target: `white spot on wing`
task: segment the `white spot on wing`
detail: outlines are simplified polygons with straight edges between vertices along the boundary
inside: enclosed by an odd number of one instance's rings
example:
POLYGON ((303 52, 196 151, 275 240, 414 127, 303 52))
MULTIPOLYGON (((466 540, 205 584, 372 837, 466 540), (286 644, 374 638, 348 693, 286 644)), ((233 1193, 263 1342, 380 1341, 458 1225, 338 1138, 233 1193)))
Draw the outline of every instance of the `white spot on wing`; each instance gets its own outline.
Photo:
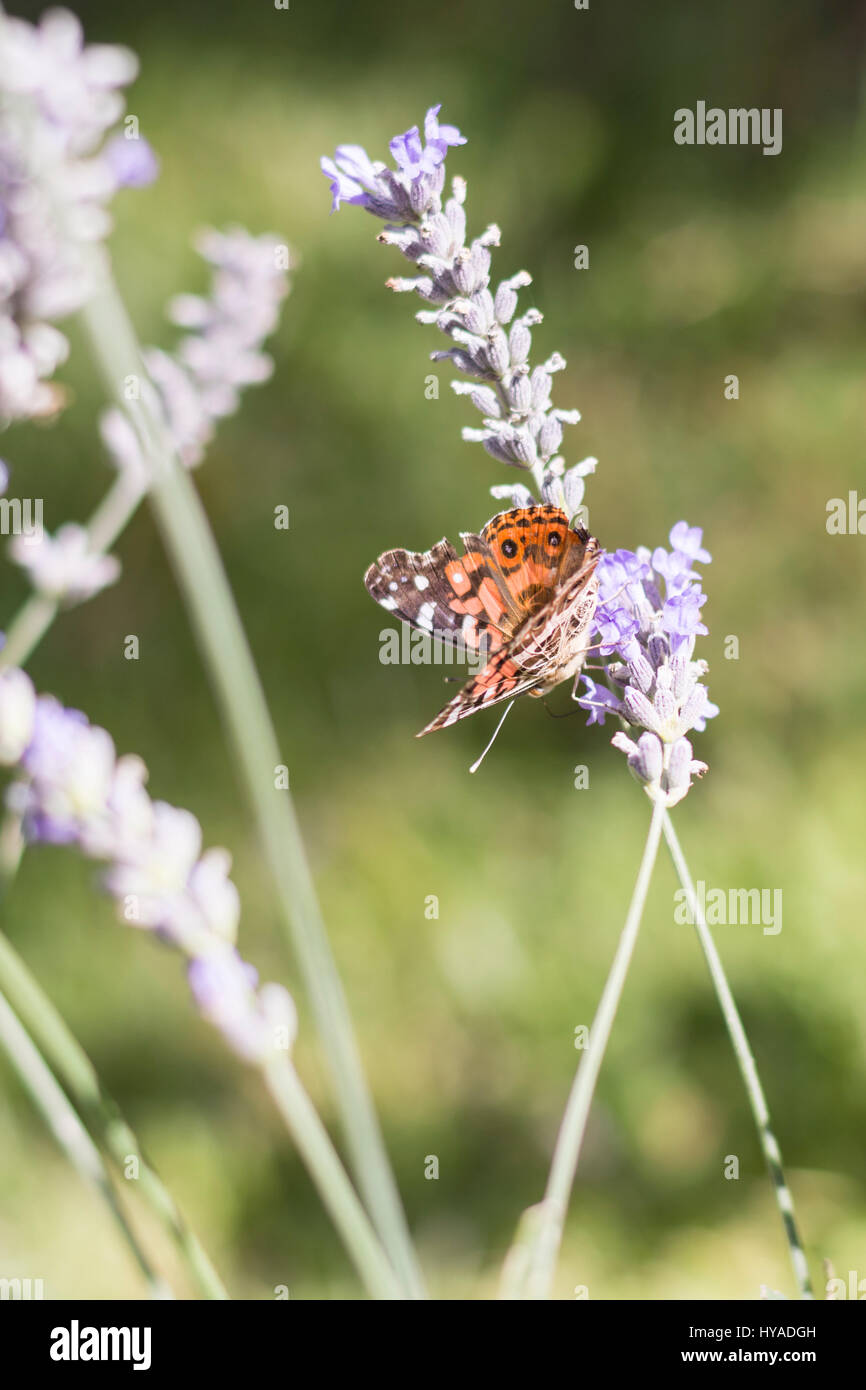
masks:
POLYGON ((415 586, 419 591, 425 591, 429 586, 429 581, 427 577, 423 575, 416 575, 414 580, 415 586))
POLYGON ((432 603, 424 603, 419 609, 416 621, 419 627, 427 631, 432 633, 433 629, 433 618, 435 614, 435 605, 432 603))

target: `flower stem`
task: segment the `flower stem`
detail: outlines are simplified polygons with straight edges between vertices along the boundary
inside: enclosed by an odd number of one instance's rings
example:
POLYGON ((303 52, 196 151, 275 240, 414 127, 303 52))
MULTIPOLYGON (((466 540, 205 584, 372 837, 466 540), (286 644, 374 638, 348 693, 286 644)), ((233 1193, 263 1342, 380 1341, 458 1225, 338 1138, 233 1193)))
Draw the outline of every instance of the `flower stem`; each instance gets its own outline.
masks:
POLYGON ((549 1298, 567 1210, 595 1088, 637 938, 660 841, 664 811, 662 804, 655 802, 646 841, 629 909, 614 960, 591 1027, 589 1043, 578 1067, 556 1141, 549 1177, 542 1203, 526 1212, 504 1266, 501 1297, 540 1299, 549 1298))
POLYGON ((814 1297, 806 1258, 796 1222, 792 1197, 784 1175, 780 1149, 772 1128, 770 1114, 751 1048, 701 905, 698 900, 688 866, 670 816, 666 811, 664 819, 664 834, 678 876, 685 893, 742 1076, 783 1224, 791 1261, 801 1297, 807 1299, 814 1297))
POLYGON ((8 939, 0 931, 0 987, 54 1074, 61 1079, 91 1134, 125 1172, 130 1159, 137 1160, 137 1190, 165 1228, 205 1299, 228 1299, 227 1292, 197 1237, 187 1224, 161 1180, 142 1153, 136 1137, 111 1096, 105 1091, 89 1058, 8 939))
POLYGON ((394 1300, 407 1297, 349 1180, 323 1124, 290 1061, 281 1059, 262 1068, 264 1078, 273 1099, 344 1242, 366 1287, 375 1298, 394 1300))
POLYGON ((42 1114, 59 1145, 81 1177, 98 1191, 107 1204, 148 1285, 151 1298, 174 1299, 174 1294, 167 1282, 154 1271, 122 1209, 102 1158, 73 1107, 6 998, 0 992, 0 1043, 36 1107, 42 1114))
POLYGON ((289 790, 274 790, 275 770, 283 761, 249 646, 203 506, 186 469, 179 465, 164 426, 142 392, 138 400, 129 400, 124 384, 147 377, 129 316, 106 267, 99 288, 81 314, 108 391, 136 428, 153 471, 152 506, 192 621, 251 802, 268 865, 277 887, 283 922, 300 966, 335 1082, 337 1098, 358 1183, 393 1264, 411 1297, 424 1297, 421 1277, 363 1070, 343 990, 332 955, 289 790))

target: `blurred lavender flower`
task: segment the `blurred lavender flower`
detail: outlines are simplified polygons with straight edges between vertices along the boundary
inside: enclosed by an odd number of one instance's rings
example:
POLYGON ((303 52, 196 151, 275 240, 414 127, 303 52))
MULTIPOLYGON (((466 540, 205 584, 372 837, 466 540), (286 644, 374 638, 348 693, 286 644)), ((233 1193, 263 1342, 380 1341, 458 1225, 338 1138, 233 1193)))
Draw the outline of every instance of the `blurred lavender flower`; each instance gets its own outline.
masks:
POLYGON ((188 956, 190 986, 201 1013, 221 1030, 231 1046, 245 1059, 263 1063, 276 1047, 289 1047, 296 1030, 295 1008, 289 995, 276 984, 258 988, 255 974, 234 949, 241 907, 237 891, 229 876, 231 857, 222 849, 201 850, 202 830, 192 813, 152 799, 145 790, 146 767, 136 756, 117 757, 111 737, 77 710, 65 708, 53 696, 37 696, 27 675, 14 667, 0 673, 0 763, 17 771, 6 795, 7 806, 21 818, 24 836, 31 843, 71 844, 88 857, 108 863, 103 885, 116 901, 120 920, 152 931, 188 956))
POLYGON ((696 635, 708 633, 699 616, 706 599, 694 563, 710 563, 711 556, 701 547, 702 531, 679 521, 670 532, 671 550, 640 548, 636 554, 622 549, 602 557, 598 569, 600 590, 596 621, 600 652, 621 658, 606 665, 606 673, 615 689, 602 688, 585 673, 586 692, 578 701, 590 713, 588 723, 604 723, 607 714, 616 714, 635 730, 643 730, 636 742, 624 732, 617 733, 611 742, 627 755, 630 769, 651 796, 673 806, 687 794, 693 775, 703 775, 707 765, 695 760, 687 732, 705 729, 706 721, 718 713, 701 681, 708 668, 705 661, 693 659, 696 635))
POLYGON ((266 1061, 276 1046, 291 1047, 297 1031, 297 1016, 292 999, 279 985, 267 984, 257 989, 257 971, 241 959, 234 947, 227 946, 195 959, 188 966, 188 978, 193 995, 202 1015, 219 1028, 238 1054, 253 1063, 266 1061))
MULTIPOLYGON (((387 223, 378 240, 394 246, 422 272, 412 278, 392 278, 387 285, 396 291, 413 291, 434 308, 417 313, 420 322, 435 324, 455 345, 431 355, 434 360, 449 360, 471 381, 451 383, 456 393, 467 394, 484 419, 481 429, 463 429, 463 439, 481 442, 494 459, 532 472, 544 499, 574 514, 582 504, 585 475, 594 469, 597 460, 589 459, 567 471, 559 451, 565 423, 577 423, 580 413, 551 406, 552 375, 567 365, 558 352, 533 369, 530 365, 531 329, 543 320, 537 308, 516 317, 519 290, 532 282, 524 270, 490 290, 490 248, 500 244, 500 230, 495 224, 466 244, 465 180, 454 178, 451 197, 442 203, 447 147, 466 142, 455 127, 438 125, 438 105, 427 112, 424 144, 416 127, 389 142, 398 170, 373 161, 360 146, 339 146, 334 159, 323 158, 320 165, 331 183, 334 211, 344 202, 357 204, 387 223)), ((493 492, 498 498, 526 491, 499 486, 493 492)))
POLYGON ((116 181, 117 187, 139 188, 147 186, 156 180, 159 173, 159 161, 148 141, 142 137, 130 138, 125 134, 115 136, 105 147, 105 157, 116 181))
MULTIPOLYGON (((272 235, 254 236, 240 227, 221 233, 207 228, 196 237, 196 250, 214 269, 209 297, 186 294, 175 297, 168 306, 168 317, 176 324, 190 330, 180 341, 174 356, 155 348, 145 350, 144 358, 180 458, 190 468, 201 462, 217 421, 238 409, 240 388, 266 381, 273 372, 273 360, 261 350, 263 342, 277 327, 280 303, 288 292, 289 248, 272 235)), ((104 413, 101 424, 103 439, 117 466, 144 488, 149 474, 136 434, 121 410, 113 409, 104 413)))
POLYGON ((10 766, 19 762, 32 737, 35 715, 35 693, 31 682, 24 672, 17 668, 0 671, 0 766, 10 766))
POLYGON ((64 392, 49 380, 68 354, 68 341, 48 320, 59 319, 82 307, 94 285, 80 247, 105 237, 111 223, 105 205, 124 181, 101 142, 125 109, 122 89, 137 76, 137 58, 126 48, 103 45, 84 46, 81 25, 71 12, 52 8, 37 25, 0 15, 0 203, 3 213, 0 228, 0 418, 11 419, 52 415, 64 404, 64 392))
POLYGON ((87 529, 73 522, 61 526, 54 537, 44 533, 35 537, 15 536, 10 543, 9 552, 13 560, 27 571, 34 589, 43 596, 72 605, 85 601, 119 578, 120 564, 116 557, 93 553, 89 547, 89 537, 87 529))

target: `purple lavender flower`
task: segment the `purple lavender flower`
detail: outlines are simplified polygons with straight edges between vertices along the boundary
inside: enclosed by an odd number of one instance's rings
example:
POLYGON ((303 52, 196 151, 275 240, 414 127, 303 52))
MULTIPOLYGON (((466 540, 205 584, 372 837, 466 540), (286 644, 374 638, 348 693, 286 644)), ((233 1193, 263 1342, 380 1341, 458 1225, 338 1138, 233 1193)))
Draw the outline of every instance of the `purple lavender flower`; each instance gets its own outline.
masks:
POLYGON ((417 125, 392 139, 389 146, 397 166, 397 171, 390 170, 382 163, 372 161, 362 147, 353 145, 338 146, 333 159, 322 157, 320 165, 331 185, 333 213, 344 202, 362 206, 374 214, 387 219, 407 214, 411 217, 420 216, 442 190, 441 167, 444 163, 448 147, 467 143, 455 126, 438 124, 439 105, 428 109, 425 117, 423 142, 417 125))
POLYGON ((12 559, 27 571, 34 589, 42 595, 71 605, 87 600, 118 579, 120 572, 120 562, 114 557, 93 553, 89 547, 89 535, 85 528, 73 523, 60 526, 54 538, 44 533, 37 537, 15 536, 8 548, 12 559))
POLYGON ((425 118, 425 135, 422 143, 418 127, 414 126, 404 134, 395 137, 389 142, 389 146, 402 175, 412 181, 434 172, 445 160, 449 146, 465 145, 466 141, 455 126, 448 125, 440 126, 437 118, 441 103, 427 111, 425 118))
POLYGON ((8 808, 21 818, 25 839, 31 843, 66 844, 107 865, 102 883, 115 900, 121 921, 149 930, 184 953, 191 962, 188 978, 201 1013, 222 1030, 229 1044, 247 1060, 262 1063, 279 1047, 290 1047, 296 1028, 294 1005, 286 992, 276 985, 257 986, 256 972, 242 961, 234 946, 241 908, 237 891, 229 876, 232 860, 225 849, 202 850, 202 828, 190 812, 150 798, 145 788, 147 772, 141 760, 131 755, 117 759, 113 742, 105 730, 90 724, 83 712, 63 707, 53 696, 36 696, 28 676, 14 667, 0 672, 0 763, 18 771, 6 794, 8 808))
POLYGON ((231 946, 215 949, 192 960, 188 968, 188 978, 193 995, 201 1014, 218 1028, 236 1052, 247 1061, 261 1064, 271 1058, 278 1047, 290 1047, 297 1030, 297 1016, 291 996, 278 985, 267 985, 257 990, 257 973, 231 946))
POLYGON ((700 609, 706 600, 694 563, 709 563, 710 555, 701 547, 702 531, 679 521, 670 532, 671 551, 641 549, 635 554, 621 549, 599 561, 600 599, 595 620, 602 652, 619 658, 606 666, 612 689, 602 690, 586 673, 582 676, 587 689, 578 701, 589 713, 588 723, 603 723, 608 712, 616 714, 634 729, 643 730, 636 742, 624 732, 617 733, 611 742, 627 755, 629 767, 651 796, 673 805, 687 793, 693 775, 702 775, 707 765, 695 760, 687 733, 705 728, 707 719, 718 713, 701 681, 707 670, 706 662, 693 659, 696 635, 708 632, 700 620, 700 609))
POLYGON ((111 224, 106 207, 118 184, 101 146, 106 133, 124 111, 123 89, 137 74, 137 59, 126 49, 104 45, 84 46, 79 20, 67 10, 49 10, 36 27, 22 20, 0 16, 0 205, 3 211, 0 244, 0 417, 8 419, 50 416, 63 406, 66 394, 49 380, 68 354, 67 338, 45 320, 58 319, 82 307, 94 286, 81 244, 104 238, 111 224))
MULTIPOLYGON (((144 359, 158 398, 154 404, 164 415, 180 459, 190 468, 201 462, 218 420, 236 411, 242 387, 267 381, 273 370, 273 361, 261 348, 278 324, 281 301, 288 292, 289 249, 273 235, 253 236, 237 226, 221 233, 207 228, 196 237, 195 246, 201 256, 214 268, 209 297, 186 294, 176 296, 167 307, 172 322, 191 331, 183 336, 174 355, 154 348, 144 350, 144 359)), ((118 468, 125 473, 133 487, 147 487, 148 469, 138 438, 122 411, 113 409, 102 414, 101 435, 118 468)))
MULTIPOLYGON (((572 517, 582 504, 585 476, 595 468, 596 459, 588 459, 567 471, 559 452, 564 424, 578 422, 579 412, 554 408, 551 403, 552 376, 567 365, 558 352, 533 369, 530 364, 531 330, 543 318, 536 308, 517 316, 518 291, 532 282, 524 270, 490 289, 491 248, 499 245, 500 229, 494 225, 466 244, 465 181, 454 179, 451 197, 442 204, 447 148, 465 142, 456 127, 438 124, 439 105, 427 111, 423 142, 416 126, 389 143, 398 167, 396 172, 373 160, 358 146, 339 146, 334 160, 322 159, 322 168, 331 181, 334 211, 344 202, 358 204, 387 223, 378 239, 397 248, 421 272, 413 278, 392 278, 387 284, 396 291, 415 291, 430 307, 415 315, 422 323, 433 323, 453 342, 451 348, 431 354, 433 360, 448 360, 471 381, 451 383, 456 393, 467 394, 483 418, 482 429, 463 429, 463 439, 481 443, 494 458, 511 466, 532 471, 544 500, 565 508, 572 517)), ((499 486, 494 495, 503 496, 509 491, 499 486)))

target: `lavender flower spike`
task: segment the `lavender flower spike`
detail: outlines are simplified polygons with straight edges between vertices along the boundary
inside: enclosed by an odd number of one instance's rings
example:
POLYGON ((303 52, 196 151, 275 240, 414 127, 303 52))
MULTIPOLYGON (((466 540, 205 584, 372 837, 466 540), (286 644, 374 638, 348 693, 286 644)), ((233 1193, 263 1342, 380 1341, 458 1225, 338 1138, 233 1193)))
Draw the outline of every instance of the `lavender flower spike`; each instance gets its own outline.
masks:
POLYGON ((48 416, 60 410, 66 397, 49 379, 69 353, 67 339, 51 322, 83 307, 94 287, 82 246, 104 238, 111 225, 106 205, 120 186, 145 183, 145 142, 139 141, 137 170, 118 168, 117 155, 102 142, 125 108, 123 89, 137 75, 137 58, 127 49, 105 45, 84 46, 80 21, 66 9, 48 10, 37 26, 0 14, 0 205, 3 211, 0 247, 0 418, 10 419, 48 416))
MULTIPOLYGON (((266 381, 273 372, 273 360, 262 350, 265 339, 273 333, 278 323, 281 302, 289 290, 290 249, 274 235, 254 236, 238 226, 223 232, 205 228, 195 239, 196 250, 213 269, 209 296, 178 295, 168 305, 168 317, 186 330, 173 355, 151 347, 143 355, 159 399, 155 403, 165 417, 177 452, 188 468, 200 464, 218 421, 237 410, 241 388, 266 381)), ((100 433, 119 470, 137 487, 146 488, 149 474, 137 437, 122 412, 114 408, 103 414, 100 433)))
POLYGON ((115 900, 121 921, 151 931, 181 951, 189 960, 189 982, 201 1014, 220 1029, 232 1048, 248 1061, 263 1065, 276 1049, 289 1049, 296 1033, 296 1014, 290 997, 279 985, 258 986, 255 970, 243 961, 234 946, 241 909, 237 891, 229 876, 230 856, 222 849, 201 850, 202 830, 191 812, 151 800, 145 789, 146 769, 140 759, 128 756, 117 759, 112 738, 78 711, 65 708, 51 696, 36 696, 27 674, 13 667, 0 673, 0 763, 18 771, 7 792, 7 806, 21 817, 26 841, 72 845, 89 858, 107 863, 103 884, 115 900))
POLYGON ((708 766, 694 759, 688 732, 701 731, 718 712, 701 680, 708 668, 705 661, 693 659, 696 636, 708 632, 699 617, 705 599, 694 563, 710 563, 711 556, 701 547, 702 531, 679 521, 670 532, 671 551, 639 549, 637 553, 621 550, 603 557, 599 564, 600 595, 596 618, 600 650, 619 659, 607 664, 607 674, 614 689, 602 689, 585 673, 586 692, 578 702, 590 713, 588 723, 604 723, 607 713, 617 714, 635 730, 642 730, 636 741, 621 731, 612 738, 613 745, 627 754, 629 768, 651 797, 672 806, 686 795, 693 776, 702 776, 708 766))
MULTIPOLYGON (((331 181, 334 211, 343 202, 357 204, 387 223, 378 239, 394 246, 420 271, 416 276, 392 278, 387 285, 396 291, 415 291, 430 307, 415 316, 423 323, 434 323, 451 341, 452 347, 431 354, 433 360, 448 360, 470 380, 451 383, 456 392, 468 395, 483 419, 481 428, 463 429, 464 440, 481 443, 496 460, 523 470, 531 470, 544 500, 566 508, 573 516, 582 502, 585 475, 596 466, 591 458, 567 472, 559 452, 565 424, 578 422, 580 413, 551 406, 552 376, 567 365, 557 352, 536 368, 530 367, 531 330, 543 317, 532 307, 517 317, 518 291, 531 283, 531 277, 523 270, 490 289, 491 248, 499 245, 501 231, 494 225, 466 244, 465 182, 457 177, 443 206, 447 148, 465 142, 456 127, 438 125, 439 105, 427 111, 424 143, 416 126, 389 142, 398 169, 374 161, 358 146, 339 146, 334 160, 322 159, 322 169, 331 181)), ((494 496, 508 495, 510 490, 499 486, 494 496)))

